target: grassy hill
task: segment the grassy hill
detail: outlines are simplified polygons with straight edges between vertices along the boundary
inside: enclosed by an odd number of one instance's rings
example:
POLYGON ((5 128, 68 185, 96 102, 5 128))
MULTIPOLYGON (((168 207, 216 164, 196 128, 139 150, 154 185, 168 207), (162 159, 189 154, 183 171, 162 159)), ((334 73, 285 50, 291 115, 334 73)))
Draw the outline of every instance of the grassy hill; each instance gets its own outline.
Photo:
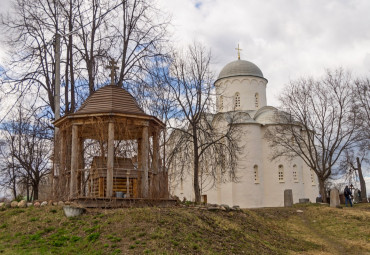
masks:
POLYGON ((40 208, 8 209, 2 208, 0 212, 0 254, 370 254, 370 204, 364 204, 349 208, 337 209, 322 205, 295 206, 291 208, 267 208, 228 212, 220 211, 216 212, 189 207, 161 208, 134 208, 107 210, 88 210, 86 214, 76 218, 66 218, 61 207, 49 206, 40 208), (304 212, 297 212, 298 208, 304 212))

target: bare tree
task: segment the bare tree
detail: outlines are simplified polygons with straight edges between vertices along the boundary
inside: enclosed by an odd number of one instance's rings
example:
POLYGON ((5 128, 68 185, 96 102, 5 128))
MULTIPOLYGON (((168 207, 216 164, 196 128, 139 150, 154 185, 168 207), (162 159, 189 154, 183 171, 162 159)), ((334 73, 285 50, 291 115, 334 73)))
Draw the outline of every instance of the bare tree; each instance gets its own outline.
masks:
MULTIPOLYGON (((5 140, 6 148, 2 154, 4 161, 8 162, 8 166, 5 171, 11 171, 9 177, 11 177, 12 190, 14 186, 22 183, 26 187, 28 199, 32 198, 36 200, 38 199, 39 187, 40 182, 47 176, 50 170, 51 145, 51 135, 44 119, 37 115, 35 111, 32 110, 28 111, 20 106, 17 113, 14 118, 2 125, 3 135, 5 140), (10 162, 12 166, 8 167, 10 162)), ((13 189, 14 196, 16 196, 16 194, 13 189)))
POLYGON ((341 167, 345 172, 345 176, 350 176, 354 175, 359 178, 358 179, 360 183, 361 194, 361 198, 362 202, 367 202, 367 196, 366 183, 363 174, 363 167, 362 167, 364 163, 368 164, 369 162, 368 157, 367 159, 368 153, 367 149, 361 148, 356 148, 356 157, 354 150, 345 150, 344 157, 341 163, 341 167))
POLYGON ((316 174, 318 178, 320 191, 324 202, 328 201, 327 200, 325 189, 325 183, 338 165, 345 149, 349 149, 356 143, 357 137, 356 127, 357 117, 357 112, 353 108, 353 103, 352 90, 354 83, 349 73, 345 72, 341 69, 333 71, 328 70, 323 78, 319 79, 307 78, 291 82, 282 94, 280 98, 280 102, 285 112, 279 112, 277 121, 282 125, 277 125, 268 129, 266 136, 272 146, 276 148, 272 157, 275 158, 283 156, 290 157, 300 157, 316 174))
POLYGON ((190 166, 192 170, 195 198, 195 202, 199 203, 201 199, 201 185, 206 175, 216 181, 217 176, 228 174, 229 180, 235 181, 236 158, 240 149, 235 141, 236 126, 231 123, 219 121, 217 117, 212 114, 214 105, 213 82, 214 76, 210 69, 211 54, 201 45, 195 43, 183 53, 174 53, 167 78, 167 83, 171 91, 175 101, 175 108, 171 116, 170 121, 172 133, 171 150, 167 155, 167 160, 174 169, 179 169, 179 175, 184 176, 186 168, 190 166), (223 166, 221 169, 216 166, 223 166))

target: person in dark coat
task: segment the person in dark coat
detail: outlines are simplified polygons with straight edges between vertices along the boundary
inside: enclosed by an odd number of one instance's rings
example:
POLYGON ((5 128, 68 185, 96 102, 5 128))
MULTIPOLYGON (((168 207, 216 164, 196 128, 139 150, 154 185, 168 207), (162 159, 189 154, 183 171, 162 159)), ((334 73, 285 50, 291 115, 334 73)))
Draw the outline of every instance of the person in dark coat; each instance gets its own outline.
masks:
POLYGON ((351 207, 352 207, 352 203, 351 199, 352 193, 348 186, 349 185, 347 185, 344 190, 345 201, 345 205, 347 208, 347 204, 349 200, 349 202, 351 207))

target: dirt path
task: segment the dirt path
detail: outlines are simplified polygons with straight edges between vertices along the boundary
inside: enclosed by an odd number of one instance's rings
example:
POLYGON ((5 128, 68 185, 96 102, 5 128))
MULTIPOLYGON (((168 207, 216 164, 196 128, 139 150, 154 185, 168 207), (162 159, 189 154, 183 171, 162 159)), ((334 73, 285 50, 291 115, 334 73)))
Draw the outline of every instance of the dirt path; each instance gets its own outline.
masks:
POLYGON ((309 217, 308 213, 309 213, 306 209, 304 212, 299 214, 299 218, 300 217, 307 234, 308 234, 314 239, 319 241, 321 245, 325 246, 325 253, 323 254, 332 254, 343 255, 354 254, 349 250, 348 250, 339 242, 326 234, 319 228, 314 225, 315 221, 309 217))

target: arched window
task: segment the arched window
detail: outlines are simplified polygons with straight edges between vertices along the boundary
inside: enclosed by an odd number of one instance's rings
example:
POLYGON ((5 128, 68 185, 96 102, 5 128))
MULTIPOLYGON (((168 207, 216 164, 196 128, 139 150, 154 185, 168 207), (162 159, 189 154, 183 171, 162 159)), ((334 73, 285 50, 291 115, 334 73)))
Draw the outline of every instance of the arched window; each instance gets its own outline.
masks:
POLYGON ((258 108, 259 106, 259 95, 257 92, 255 95, 255 107, 258 108))
POLYGON ((254 181, 255 183, 259 183, 259 176, 258 169, 258 165, 254 165, 254 181))
POLYGON ((297 167, 294 163, 293 168, 293 178, 294 182, 298 182, 297 167))
POLYGON ((279 165, 278 168, 278 178, 279 182, 284 182, 284 169, 283 165, 279 165))
POLYGON ((222 94, 219 98, 219 109, 222 110, 223 110, 223 98, 222 94))
POLYGON ((240 93, 238 92, 236 93, 235 94, 235 106, 236 110, 238 107, 239 109, 241 104, 240 100, 241 102, 240 97, 240 93))

